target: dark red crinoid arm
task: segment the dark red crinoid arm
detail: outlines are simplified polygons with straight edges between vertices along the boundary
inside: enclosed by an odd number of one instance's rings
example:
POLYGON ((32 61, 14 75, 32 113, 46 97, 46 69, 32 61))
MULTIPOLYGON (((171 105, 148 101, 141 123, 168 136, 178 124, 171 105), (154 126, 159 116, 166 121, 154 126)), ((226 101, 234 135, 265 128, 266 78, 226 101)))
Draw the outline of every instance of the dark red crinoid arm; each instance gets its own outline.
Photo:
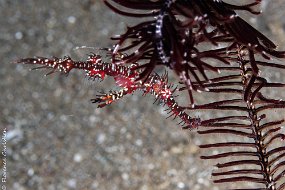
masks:
POLYGON ((221 0, 191 0, 187 1, 177 0, 157 0, 159 1, 146 0, 142 2, 130 0, 104 0, 105 4, 115 12, 122 15, 131 17, 148 19, 128 28, 126 32, 121 35, 112 38, 116 43, 113 54, 131 52, 132 53, 119 60, 112 60, 119 64, 130 64, 136 61, 139 65, 136 67, 143 70, 139 76, 138 80, 146 80, 153 72, 158 65, 163 65, 172 69, 179 77, 188 91, 190 99, 191 106, 194 107, 194 99, 192 91, 208 91, 204 84, 209 82, 210 71, 214 75, 219 75, 219 67, 223 67, 232 61, 228 52, 235 48, 237 45, 245 47, 249 53, 248 55, 253 71, 256 76, 259 74, 259 69, 256 59, 256 55, 260 55, 268 59, 272 56, 280 58, 285 57, 285 53, 281 51, 276 51, 276 45, 269 39, 237 15, 236 10, 248 11, 253 14, 258 14, 261 12, 256 10, 256 6, 260 4, 261 0, 256 0, 247 4, 237 5, 226 3, 221 0), (212 50, 206 50, 200 47, 208 47, 212 50), (224 48, 220 48, 220 43, 223 43, 224 48))

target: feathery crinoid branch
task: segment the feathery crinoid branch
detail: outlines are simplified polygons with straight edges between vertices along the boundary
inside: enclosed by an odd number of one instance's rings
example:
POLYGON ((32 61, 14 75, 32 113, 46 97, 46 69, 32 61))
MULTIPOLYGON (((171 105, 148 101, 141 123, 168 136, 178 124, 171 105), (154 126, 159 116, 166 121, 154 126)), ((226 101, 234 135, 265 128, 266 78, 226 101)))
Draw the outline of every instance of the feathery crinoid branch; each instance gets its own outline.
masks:
POLYGON ((260 54, 268 60, 270 56, 279 57, 284 57, 284 52, 280 52, 276 51, 276 45, 266 37, 247 23, 234 12, 237 10, 243 10, 248 11, 254 14, 259 14, 255 7, 262 0, 256 0, 251 3, 244 5, 234 5, 226 3, 221 0, 162 0, 154 1, 148 0, 144 1, 126 0, 104 0, 107 6, 117 13, 127 16, 139 18, 144 18, 148 19, 134 26, 128 27, 124 34, 111 38, 117 41, 113 51, 115 55, 117 53, 132 52, 121 60, 112 59, 114 63, 121 64, 126 64, 136 62, 139 64, 137 68, 144 69, 139 78, 142 79, 148 78, 157 65, 164 65, 171 68, 180 78, 188 90, 191 106, 194 106, 194 99, 191 91, 206 91, 209 89, 201 82, 204 81, 210 82, 207 73, 212 72, 217 75, 220 71, 218 65, 225 66, 230 64, 227 52, 229 50, 237 44, 245 46, 249 49, 251 56, 251 64, 254 74, 257 75, 259 70, 254 60, 254 54, 260 54), (192 85, 196 81, 199 85, 192 85), (211 59, 212 61, 206 60, 211 59))
MULTIPOLYGON (((280 92, 284 91, 285 83, 276 83, 270 82, 263 77, 262 72, 257 77, 250 62, 251 56, 249 50, 243 46, 237 46, 237 54, 232 59, 233 63, 226 75, 211 79, 213 82, 206 85, 209 89, 209 93, 215 94, 220 93, 229 94, 224 96, 224 100, 215 101, 207 104, 197 105, 194 109, 214 110, 219 112, 221 116, 214 117, 206 120, 202 120, 198 133, 202 135, 206 135, 217 138, 210 144, 201 145, 200 148, 205 149, 218 149, 214 154, 210 154, 200 157, 203 159, 212 159, 218 162, 215 166, 219 169, 212 173, 215 183, 238 183, 242 181, 246 182, 242 189, 267 190, 280 190, 285 189, 285 181, 284 177, 285 167, 285 151, 284 140, 285 136, 281 126, 284 122, 284 116, 278 119, 274 114, 273 110, 282 109, 284 112, 285 103, 282 99, 274 97, 269 97, 265 93, 267 88, 280 92), (236 75, 239 71, 241 75, 236 75)), ((264 70, 268 67, 275 67, 281 69, 285 69, 284 65, 268 62, 256 61, 256 65, 262 65, 264 70)), ((189 109, 194 110, 190 106, 189 109)))

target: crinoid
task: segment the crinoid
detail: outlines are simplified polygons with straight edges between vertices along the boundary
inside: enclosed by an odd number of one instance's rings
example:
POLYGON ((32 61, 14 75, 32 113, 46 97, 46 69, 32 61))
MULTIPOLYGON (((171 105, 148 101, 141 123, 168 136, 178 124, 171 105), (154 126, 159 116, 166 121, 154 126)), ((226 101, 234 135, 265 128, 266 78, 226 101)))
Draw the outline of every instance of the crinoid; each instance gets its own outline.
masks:
POLYGON ((32 64, 51 69, 50 74, 56 71, 67 74, 73 69, 84 70, 87 76, 91 78, 99 78, 103 80, 105 76, 113 77, 120 90, 103 93, 92 99, 92 103, 99 103, 98 107, 103 107, 139 90, 146 94, 151 94, 167 106, 171 116, 180 118, 183 129, 198 128, 197 132, 202 136, 206 135, 213 139, 213 143, 199 145, 203 149, 217 149, 215 153, 202 156, 201 159, 212 159, 217 161, 216 166, 218 170, 213 172, 214 182, 227 184, 234 183, 242 189, 263 190, 280 190, 285 189, 285 147, 283 143, 285 136, 281 130, 284 118, 277 119, 272 117, 273 111, 279 109, 284 111, 285 103, 282 99, 282 93, 279 93, 280 97, 270 97, 267 93, 268 89, 278 92, 283 92, 285 85, 284 81, 271 82, 264 73, 274 71, 274 69, 283 70, 285 66, 276 60, 285 58, 285 52, 276 50, 277 46, 272 41, 241 18, 235 11, 247 11, 253 14, 259 14, 256 6, 260 4, 262 0, 256 0, 244 5, 237 5, 225 3, 221 0, 147 0, 142 1, 132 0, 104 0, 105 4, 116 13, 126 16, 143 19, 139 24, 128 27, 125 33, 111 38, 116 42, 107 61, 102 61, 100 55, 91 54, 86 61, 74 61, 69 57, 48 59, 40 57, 20 59, 17 63, 32 64), (161 75, 157 74, 155 70, 158 65, 166 67, 178 76, 180 80, 173 84, 169 83, 167 74, 161 75), (174 94, 180 95, 185 92, 189 94, 189 101, 186 106, 178 105, 174 94), (209 117, 194 118, 189 113, 206 109, 209 117), (199 103, 195 95, 198 91, 204 98, 204 102, 199 103), (173 87, 178 85, 178 89, 173 87))

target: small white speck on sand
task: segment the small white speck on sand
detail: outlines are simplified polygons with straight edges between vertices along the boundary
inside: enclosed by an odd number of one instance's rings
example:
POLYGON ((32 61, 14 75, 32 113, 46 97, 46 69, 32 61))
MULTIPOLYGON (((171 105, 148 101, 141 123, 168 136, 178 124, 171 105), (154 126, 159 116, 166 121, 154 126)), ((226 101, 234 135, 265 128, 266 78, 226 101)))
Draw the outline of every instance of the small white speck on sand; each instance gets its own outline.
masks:
POLYGON ((73 24, 76 22, 76 17, 72 16, 69 16, 67 20, 68 20, 68 23, 73 24))
POLYGON ((17 40, 21 40, 23 37, 23 33, 19 31, 15 33, 15 37, 17 40))
POLYGON ((73 158, 74 162, 77 162, 78 163, 82 161, 83 159, 83 158, 82 154, 78 153, 77 153, 75 154, 74 154, 73 158))

